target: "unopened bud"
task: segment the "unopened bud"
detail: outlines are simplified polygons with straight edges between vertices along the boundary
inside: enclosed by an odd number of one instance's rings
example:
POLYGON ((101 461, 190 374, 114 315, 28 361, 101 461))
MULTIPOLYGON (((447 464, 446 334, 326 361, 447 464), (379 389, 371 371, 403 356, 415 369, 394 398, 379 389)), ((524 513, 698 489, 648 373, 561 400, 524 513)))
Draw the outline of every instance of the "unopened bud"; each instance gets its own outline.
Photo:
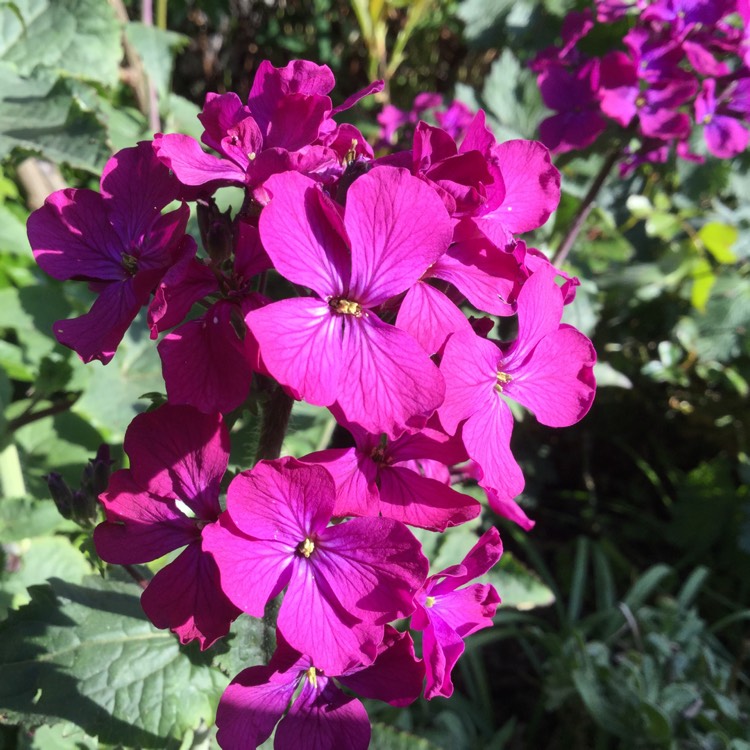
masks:
POLYGON ((63 517, 67 519, 71 519, 73 514, 74 496, 72 491, 60 474, 56 472, 51 472, 46 478, 50 494, 58 510, 63 517))
POLYGON ((234 240, 234 235, 230 210, 223 212, 219 210, 213 198, 206 200, 199 200, 197 204, 197 218, 202 241, 207 252, 214 264, 219 265, 229 258, 233 252, 234 240))

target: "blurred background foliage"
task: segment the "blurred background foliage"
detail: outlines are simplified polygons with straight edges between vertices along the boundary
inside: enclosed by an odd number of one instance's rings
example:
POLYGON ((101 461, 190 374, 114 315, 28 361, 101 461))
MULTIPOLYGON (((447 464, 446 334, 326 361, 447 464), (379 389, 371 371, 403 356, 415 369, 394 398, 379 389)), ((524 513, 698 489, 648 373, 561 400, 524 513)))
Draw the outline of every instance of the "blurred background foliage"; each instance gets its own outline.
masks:
MULTIPOLYGON (((655 164, 605 182, 564 266, 583 280, 567 319, 593 338, 599 355, 597 400, 583 423, 557 433, 526 418, 514 433, 513 447, 528 477, 522 503, 538 524, 528 535, 486 514, 484 522, 500 525, 507 552, 492 578, 505 600, 494 628, 470 639, 452 700, 416 704, 404 712, 373 705, 374 748, 510 748, 623 748, 750 749, 750 456, 750 185, 748 153, 733 160, 655 164)), ((203 724, 233 668, 164 641, 166 674, 201 685, 206 700, 163 693, 154 699, 176 709, 167 724, 132 718, 142 704, 120 702, 123 686, 110 688, 114 715, 104 719, 85 702, 100 695, 77 671, 90 655, 45 673, 49 692, 73 689, 89 712, 20 694, 39 651, 64 634, 66 617, 93 631, 111 626, 105 615, 148 629, 131 592, 101 589, 88 532, 57 514, 44 479, 52 469, 77 488, 89 458, 107 441, 119 467, 124 427, 163 389, 159 361, 144 325, 132 328, 111 366, 84 366, 50 337, 51 323, 89 304, 76 285, 61 285, 36 270, 25 235, 25 219, 50 191, 67 185, 97 187, 97 174, 111 153, 159 130, 201 133, 195 116, 207 91, 234 91, 245 98, 259 61, 269 59, 278 66, 297 56, 330 65, 336 76, 338 102, 379 75, 388 81, 384 92, 346 115, 375 139, 375 115, 386 102, 408 111, 416 94, 430 90, 484 109, 499 139, 533 137, 545 111, 527 61, 557 39, 565 12, 586 6, 577 0, 176 0, 143 3, 100 0, 17 0, 0 4, 0 600, 0 748, 210 747, 212 734, 203 724), (23 638, 28 662, 13 662, 14 639, 23 638)), ((556 159, 564 177, 559 211, 528 241, 553 255, 614 142, 603 138, 596 147, 556 159)), ((325 412, 297 408, 285 449, 299 455, 327 445, 333 427, 325 412)), ((438 569, 471 546, 471 530, 424 540, 438 569)), ((255 424, 237 423, 232 462, 236 470, 252 452, 255 424)), ((233 644, 250 643, 253 634, 235 632, 233 644)))

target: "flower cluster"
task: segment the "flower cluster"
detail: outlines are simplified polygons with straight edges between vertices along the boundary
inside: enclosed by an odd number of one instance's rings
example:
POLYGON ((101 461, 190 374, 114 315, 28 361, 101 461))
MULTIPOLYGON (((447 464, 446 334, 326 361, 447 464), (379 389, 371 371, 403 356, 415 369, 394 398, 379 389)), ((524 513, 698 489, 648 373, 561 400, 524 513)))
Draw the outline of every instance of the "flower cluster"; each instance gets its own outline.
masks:
POLYGON ((696 160, 702 157, 691 152, 690 137, 694 128, 702 128, 708 152, 719 158, 731 158, 746 149, 750 136, 746 124, 750 111, 750 5, 743 0, 596 0, 596 19, 590 10, 569 13, 563 24, 561 45, 544 50, 533 63, 544 103, 556 113, 540 123, 541 140, 553 151, 562 152, 591 146, 611 121, 639 139, 639 145, 629 150, 625 170, 644 162, 665 162, 672 146, 681 158, 696 160), (581 51, 591 31, 623 36, 623 49, 612 49, 600 57, 592 57, 581 51))
POLYGON ((114 155, 102 176, 101 191, 67 190, 53 194, 29 221, 29 239, 39 266, 56 278, 85 280, 99 296, 88 314, 55 324, 56 336, 85 360, 110 361, 126 329, 144 305, 163 365, 167 404, 135 418, 124 437, 130 467, 114 473, 101 499, 107 519, 95 529, 95 545, 104 561, 130 566, 180 551, 148 584, 141 600, 152 622, 208 649, 240 614, 270 618, 269 601, 282 596, 276 619, 277 649, 269 664, 248 667, 231 682, 218 709, 219 741, 224 748, 255 748, 275 732, 276 748, 367 748, 371 729, 363 705, 346 690, 402 707, 417 698, 452 695, 451 673, 470 633, 490 625, 500 598, 490 584, 472 582, 498 562, 502 549, 498 531, 489 527, 462 561, 434 575, 410 526, 438 533, 479 516, 481 503, 451 486, 451 467, 459 464, 479 482, 493 510, 529 529, 532 523, 515 500, 525 482, 510 447, 513 419, 508 399, 528 407, 545 426, 569 426, 586 415, 595 393, 593 345, 580 331, 560 322, 564 305, 574 298, 576 283, 517 237, 542 225, 559 202, 559 176, 544 145, 527 141, 496 142, 481 112, 471 118, 458 141, 447 129, 417 122, 411 150, 377 158, 356 127, 335 122, 335 115, 381 86, 378 82, 335 108, 328 96, 335 83, 329 68, 298 60, 281 69, 262 64, 245 105, 235 94, 209 95, 201 117, 204 148, 186 135, 162 135, 114 155), (349 448, 332 448, 295 459, 261 447, 257 464, 233 477, 228 475, 232 420, 254 398, 266 404, 261 440, 286 426, 277 406, 300 400, 328 409, 351 439, 349 448), (244 188, 245 201, 234 217, 217 209, 213 193, 229 184, 244 188), (517 336, 509 341, 491 336, 497 317, 517 316, 517 336), (190 202, 196 202, 203 251, 186 232, 190 202), (421 631, 421 658, 416 658, 410 630, 421 631))
POLYGON ((475 115, 468 106, 455 99, 445 106, 441 94, 424 92, 415 97, 410 110, 404 111, 391 104, 386 104, 376 118, 380 126, 378 143, 383 147, 391 147, 400 140, 413 137, 414 127, 422 120, 432 120, 456 140, 461 140, 475 115))

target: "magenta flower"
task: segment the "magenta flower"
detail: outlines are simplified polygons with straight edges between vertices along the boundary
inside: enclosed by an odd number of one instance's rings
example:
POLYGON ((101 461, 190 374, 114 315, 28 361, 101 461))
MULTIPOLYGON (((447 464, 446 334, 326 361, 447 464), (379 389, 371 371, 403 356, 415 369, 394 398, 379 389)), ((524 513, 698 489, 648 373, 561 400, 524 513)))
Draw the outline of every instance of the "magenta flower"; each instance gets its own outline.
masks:
POLYGON ((457 332, 447 341, 441 366, 446 382, 446 399, 439 411, 441 424, 453 435, 461 424, 464 444, 470 457, 476 461, 482 472, 481 485, 487 490, 491 508, 528 528, 531 524, 512 499, 522 491, 524 483, 523 475, 510 450, 513 416, 505 399, 510 398, 529 408, 543 425, 555 427, 569 426, 580 420, 591 406, 595 389, 592 371, 595 360, 595 353, 590 341, 573 327, 560 324, 563 306, 563 294, 554 281, 555 273, 551 267, 542 267, 528 279, 518 296, 518 337, 512 344, 503 346, 469 332, 457 332))
POLYGON ((704 79, 702 88, 695 101, 695 112, 696 122, 703 125, 706 144, 710 152, 718 158, 732 158, 745 150, 750 142, 750 133, 745 126, 743 113, 738 113, 738 117, 731 116, 730 111, 731 103, 727 105, 717 100, 715 93, 716 83, 714 79, 704 79))
POLYGON ((417 541, 404 525, 386 518, 359 518, 329 527, 336 498, 335 482, 324 468, 287 458, 269 462, 263 461, 235 478, 228 489, 227 512, 219 524, 206 529, 206 547, 215 557, 221 571, 222 588, 241 610, 261 618, 267 602, 287 587, 278 616, 278 629, 294 648, 310 656, 317 667, 329 674, 340 674, 351 662, 371 662, 382 639, 383 624, 413 612, 413 595, 426 576, 427 562, 417 541))
POLYGON ((162 277, 173 264, 196 251, 195 241, 184 233, 190 211, 186 205, 162 216, 161 210, 177 197, 179 185, 167 168, 156 159, 149 142, 142 142, 136 147, 121 150, 108 161, 101 178, 101 194, 85 189, 67 189, 50 194, 41 208, 33 212, 28 221, 28 236, 37 263, 48 274, 59 280, 75 279, 87 281, 99 295, 89 312, 77 318, 56 322, 52 328, 59 342, 75 351, 85 363, 97 359, 106 364, 111 360, 126 331, 162 277))
POLYGON ((294 650, 279 635, 277 649, 268 666, 249 667, 234 678, 222 696, 217 713, 218 741, 224 750, 252 750, 269 738, 278 722, 273 746, 278 750, 366 750, 370 740, 370 723, 363 705, 359 700, 342 692, 338 683, 364 696, 402 707, 414 701, 421 691, 425 668, 415 657, 411 637, 388 626, 374 663, 369 666, 355 663, 340 673, 323 673, 309 656, 305 656, 294 650), (294 698, 301 685, 301 692, 294 698))
POLYGON ((599 60, 591 60, 575 72, 569 72, 559 65, 552 65, 543 71, 537 79, 544 103, 558 113, 543 120, 539 127, 541 141, 553 152, 558 153, 585 148, 593 143, 605 129, 606 123, 599 111, 599 60))
POLYGON ((290 281, 312 290, 317 296, 278 301, 247 315, 246 323, 259 343, 261 357, 268 372, 298 397, 316 405, 329 406, 337 402, 347 421, 374 433, 385 432, 394 437, 409 427, 420 427, 443 400, 443 378, 419 343, 407 333, 382 321, 374 311, 378 306, 411 287, 446 250, 451 240, 450 219, 436 192, 404 170, 380 166, 356 180, 349 189, 344 216, 311 180, 294 172, 275 176, 266 184, 273 197, 260 218, 261 239, 276 269, 290 281))
POLYGON ((357 443, 354 448, 330 449, 307 455, 304 461, 323 465, 335 479, 337 490, 337 498, 333 513, 336 517, 365 516, 390 518, 409 525, 436 531, 461 524, 476 517, 480 511, 480 504, 471 497, 457 492, 445 483, 425 474, 421 460, 440 461, 443 465, 464 462, 466 455, 460 440, 448 437, 437 430, 426 428, 416 434, 405 434, 393 441, 367 433, 355 426, 348 426, 357 443))
POLYGON ((488 572, 502 556, 503 548, 497 529, 493 527, 481 537, 459 565, 452 566, 428 578, 416 596, 417 606, 410 625, 413 629, 423 631, 422 648, 426 671, 425 698, 431 699, 437 696, 450 697, 453 692, 451 673, 465 648, 464 639, 481 629, 492 626, 492 618, 501 599, 491 584, 474 584, 460 588, 473 579, 488 572))
POLYGON ((276 68, 267 61, 260 63, 245 106, 234 92, 222 95, 208 93, 200 119, 205 128, 202 141, 220 154, 221 158, 204 152, 198 142, 188 136, 178 134, 158 135, 153 143, 158 157, 173 170, 180 182, 188 186, 206 186, 209 190, 222 185, 237 184, 256 190, 273 174, 289 170, 298 170, 308 174, 340 166, 335 152, 315 142, 336 127, 332 115, 354 105, 361 97, 383 88, 379 81, 351 97, 335 110, 328 95, 336 84, 333 75, 327 66, 296 59, 283 68, 276 68))
POLYGON ((226 633, 239 611, 221 591, 218 568, 211 555, 204 551, 203 534, 217 519, 221 511, 219 500, 220 483, 229 461, 229 434, 219 415, 205 415, 189 407, 165 405, 154 411, 138 415, 129 426, 125 436, 124 448, 130 459, 130 469, 115 472, 100 499, 105 508, 106 520, 95 529, 94 538, 98 554, 105 561, 116 564, 148 563, 184 546, 183 551, 150 581, 141 598, 144 611, 157 627, 170 628, 178 634, 182 643, 198 638, 203 650, 226 633))
POLYGON ((153 339, 162 330, 182 321, 194 303, 213 293, 220 293, 223 298, 212 304, 204 314, 181 325, 165 337, 158 346, 169 403, 191 405, 206 413, 218 412, 227 413, 241 404, 247 396, 253 371, 258 369, 258 348, 254 338, 245 330, 244 315, 268 302, 266 298, 251 290, 254 277, 271 265, 260 244, 257 228, 240 221, 232 265, 212 261, 207 266, 194 259, 174 267, 164 278, 149 309, 153 339))

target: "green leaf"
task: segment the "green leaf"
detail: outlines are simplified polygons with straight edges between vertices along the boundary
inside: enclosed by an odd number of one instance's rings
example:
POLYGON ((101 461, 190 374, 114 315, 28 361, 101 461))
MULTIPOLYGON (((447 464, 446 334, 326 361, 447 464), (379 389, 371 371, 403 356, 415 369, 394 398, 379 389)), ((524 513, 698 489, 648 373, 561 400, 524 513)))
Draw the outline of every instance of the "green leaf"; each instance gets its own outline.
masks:
MULTIPOLYGON (((78 583, 94 572, 83 554, 70 543, 63 535, 22 540, 5 546, 6 557, 12 558, 11 570, 0 571, 0 595, 4 595, 12 607, 17 607, 28 602, 27 587, 43 583, 51 577, 59 576, 72 583, 78 583)), ((8 610, 0 604, 0 619, 4 618, 8 610)))
POLYGON ((555 597, 551 589, 542 582, 537 575, 523 565, 510 553, 505 551, 499 562, 482 580, 487 580, 495 586, 501 598, 501 607, 525 611, 554 604, 555 597))
POLYGON ((0 59, 11 64, 22 75, 29 75, 40 67, 64 75, 96 81, 112 88, 118 83, 118 68, 122 52, 120 27, 111 4, 98 0, 17 0, 16 4, 26 27, 11 9, 0 7, 0 59))
POLYGON ((97 750, 99 744, 95 738, 91 737, 79 728, 72 724, 64 722, 53 726, 42 726, 37 728, 25 738, 19 738, 19 744, 17 750, 97 750))
POLYGON ((72 528, 71 522, 65 521, 59 513, 51 499, 38 500, 28 497, 4 497, 0 505, 0 542, 5 543, 21 540, 30 537, 44 536, 64 527, 72 528))
POLYGON ((135 49, 143 63, 144 70, 155 86, 161 100, 168 96, 171 86, 171 77, 174 58, 174 54, 187 44, 188 38, 181 34, 151 26, 147 26, 139 22, 130 22, 126 27, 126 33, 128 40, 135 49))
POLYGON ((648 739, 652 742, 661 744, 669 741, 672 736, 672 730, 669 718, 660 708, 653 703, 646 701, 642 701, 640 707, 640 711, 642 719, 645 725, 645 732, 648 739))
POLYGON ((0 251, 14 255, 32 258, 31 249, 27 237, 25 223, 20 219, 5 205, 0 204, 0 251))
POLYGON ((493 62, 482 91, 482 102, 488 110, 488 123, 500 141, 515 138, 533 136, 544 111, 537 85, 533 74, 522 66, 510 50, 505 49, 499 58, 493 62))
POLYGON ((737 241, 739 233, 736 227, 716 222, 711 222, 706 224, 699 230, 698 235, 704 245, 718 263, 723 264, 734 264, 737 260, 736 255, 732 252, 731 248, 737 241))
POLYGON ((267 627, 262 620, 243 614, 232 623, 228 636, 217 643, 214 647, 215 654, 212 663, 228 676, 232 678, 247 667, 268 663, 275 648, 275 630, 273 626, 267 627))
POLYGON ((633 382, 624 374, 618 371, 610 364, 606 362, 598 361, 594 367, 594 373, 596 381, 598 387, 617 387, 627 389, 633 389, 633 382))
POLYGON ((203 722, 211 725, 220 694, 228 679, 214 668, 194 662, 172 633, 155 629, 146 619, 140 607, 137 587, 91 577, 81 586, 54 579, 48 585, 31 588, 32 602, 13 613, 0 626, 0 667, 4 678, 0 684, 0 707, 10 723, 48 723, 60 720, 70 721, 104 743, 147 748, 179 748, 182 736, 203 722))
POLYGON ((514 0, 464 0, 458 8, 457 15, 465 24, 464 35, 469 42, 476 42, 487 37, 514 6, 514 0))
POLYGON ((282 455, 290 455, 296 457, 300 457, 312 452, 326 448, 336 422, 328 410, 321 407, 313 406, 304 402, 295 402, 292 412, 287 433, 282 448, 282 455))
POLYGON ((49 494, 45 477, 50 470, 60 473, 71 486, 79 486, 82 471, 103 441, 101 435, 85 420, 78 415, 67 412, 36 420, 17 429, 14 434, 14 439, 22 454, 23 471, 30 495, 47 499, 49 494))
POLYGON ((57 345, 52 335, 52 326, 55 320, 66 317, 70 311, 70 307, 64 297, 61 284, 47 283, 20 289, 8 288, 0 290, 0 329, 15 330, 23 354, 24 362, 37 368, 43 359, 50 354, 57 345))
POLYGON ((697 354, 703 359, 714 359, 724 363, 740 356, 744 348, 749 352, 747 331, 750 326, 750 279, 743 278, 727 270, 718 275, 705 310, 705 315, 698 320, 699 337, 696 346, 697 354))
POLYGON ((710 264, 705 258, 699 258, 693 263, 691 274, 692 279, 691 296, 691 302, 694 308, 704 313, 713 287, 716 281, 716 277, 710 264))
POLYGON ((439 750, 438 746, 434 745, 425 739, 378 722, 375 722, 372 726, 372 735, 369 750, 439 750))
POLYGON ((156 349, 156 342, 150 340, 142 315, 134 323, 125 335, 113 360, 104 367, 95 362, 89 365, 89 383, 81 398, 74 405, 73 410, 85 418, 103 434, 109 442, 117 443, 122 441, 126 427, 137 414, 145 410, 147 403, 140 397, 145 393, 164 390, 164 385, 161 373, 161 362, 156 349))
POLYGON ((67 163, 74 167, 99 173, 111 152, 106 141, 106 129, 93 112, 86 111, 78 99, 73 96, 71 89, 66 82, 40 79, 22 78, 6 63, 0 62, 0 160, 17 148, 41 154, 52 161, 67 163))

